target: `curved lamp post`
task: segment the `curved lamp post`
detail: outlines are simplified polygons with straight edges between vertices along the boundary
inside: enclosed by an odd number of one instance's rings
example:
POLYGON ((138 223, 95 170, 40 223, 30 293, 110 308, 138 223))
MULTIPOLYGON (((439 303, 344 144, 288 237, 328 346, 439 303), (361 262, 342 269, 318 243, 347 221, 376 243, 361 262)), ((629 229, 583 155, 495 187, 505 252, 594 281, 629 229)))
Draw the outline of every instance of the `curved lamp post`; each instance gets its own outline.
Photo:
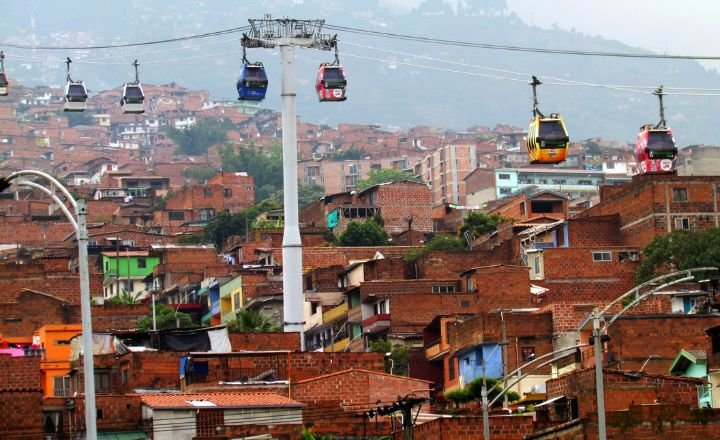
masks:
POLYGON ((78 247, 78 257, 82 327, 82 342, 84 358, 83 364, 84 380, 86 436, 87 440, 96 440, 97 436, 93 346, 92 337, 91 305, 89 279, 87 246, 88 242, 87 219, 87 210, 84 198, 75 200, 71 194, 62 184, 49 174, 35 170, 22 170, 11 174, 4 178, 0 178, 0 191, 6 189, 12 181, 21 177, 29 176, 42 178, 50 182, 51 190, 36 183, 21 179, 14 183, 37 189, 50 196, 67 218, 75 230, 78 247), (70 203, 75 213, 75 219, 60 198, 56 195, 54 190, 59 190, 70 203))

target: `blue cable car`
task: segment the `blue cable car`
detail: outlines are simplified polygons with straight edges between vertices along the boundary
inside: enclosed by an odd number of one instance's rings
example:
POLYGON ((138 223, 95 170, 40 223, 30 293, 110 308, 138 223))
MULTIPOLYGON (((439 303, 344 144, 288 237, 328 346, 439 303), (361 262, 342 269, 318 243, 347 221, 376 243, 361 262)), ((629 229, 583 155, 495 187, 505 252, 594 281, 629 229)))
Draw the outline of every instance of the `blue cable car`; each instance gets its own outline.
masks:
POLYGON ((262 101, 265 97, 268 85, 268 81, 263 64, 260 62, 251 64, 245 63, 237 81, 236 86, 240 100, 255 101, 262 101))

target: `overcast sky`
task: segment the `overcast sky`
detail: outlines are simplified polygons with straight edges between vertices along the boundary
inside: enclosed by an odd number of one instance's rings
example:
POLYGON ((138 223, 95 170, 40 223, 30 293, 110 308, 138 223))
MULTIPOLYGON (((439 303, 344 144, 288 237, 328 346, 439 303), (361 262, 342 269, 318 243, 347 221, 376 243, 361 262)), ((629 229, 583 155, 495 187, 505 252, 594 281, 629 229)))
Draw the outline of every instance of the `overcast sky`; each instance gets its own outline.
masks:
MULTIPOLYGON (((720 56, 718 45, 720 38, 720 1, 710 0, 604 0, 600 1, 578 0, 506 0, 509 10, 517 15, 528 24, 544 28, 549 28, 555 25, 562 29, 577 31, 589 35, 616 40, 631 46, 647 49, 655 52, 676 55, 689 55, 720 56)), ((385 0, 402 8, 414 7, 423 0, 385 0)), ((720 70, 720 62, 711 62, 703 65, 720 70)), ((453 4, 464 0, 444 0, 448 3, 453 4)))

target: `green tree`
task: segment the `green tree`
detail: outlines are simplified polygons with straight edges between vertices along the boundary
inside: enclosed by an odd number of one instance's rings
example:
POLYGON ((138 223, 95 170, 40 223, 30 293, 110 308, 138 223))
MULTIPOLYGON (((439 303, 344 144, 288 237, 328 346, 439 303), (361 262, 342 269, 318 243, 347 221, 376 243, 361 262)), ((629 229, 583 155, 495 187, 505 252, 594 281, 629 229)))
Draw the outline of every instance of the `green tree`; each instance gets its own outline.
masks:
MULTIPOLYGON (((155 303, 156 326, 158 330, 178 328, 176 318, 179 319, 180 324, 180 328, 191 328, 196 327, 196 325, 188 314, 182 312, 178 312, 172 307, 162 304, 155 303)), ((147 331, 152 330, 153 326, 152 305, 150 305, 149 315, 139 321, 138 325, 140 329, 147 331)))
POLYGON ((256 200, 264 200, 270 197, 278 191, 282 189, 283 184, 282 155, 282 145, 276 145, 268 152, 259 151, 251 141, 246 145, 237 149, 227 146, 221 148, 220 153, 223 170, 236 172, 241 171, 246 172, 253 177, 255 184, 255 196, 256 200))
POLYGON ((332 153, 331 158, 339 160, 358 160, 368 155, 363 148, 359 149, 353 146, 352 146, 347 150, 339 150, 332 153))
POLYGON ((390 373, 391 367, 393 375, 408 376, 409 352, 409 348, 399 344, 393 345, 386 339, 378 339, 370 343, 370 348, 371 352, 385 354, 390 353, 390 357, 385 359, 385 372, 390 373))
POLYGON ((338 244, 342 246, 379 246, 388 244, 388 236, 385 230, 373 219, 369 219, 363 222, 353 221, 348 224, 346 229, 338 238, 338 244))
POLYGON ((192 179, 200 183, 205 183, 213 177, 218 174, 218 171, 212 168, 208 167, 187 167, 182 171, 182 175, 187 178, 192 179))
POLYGON ((63 116, 66 116, 68 120, 68 126, 73 127, 81 125, 95 125, 95 118, 90 113, 80 112, 68 112, 63 114, 63 116))
POLYGON ((602 152, 601 148, 597 142, 590 140, 585 145, 585 152, 588 154, 593 155, 593 156, 602 154, 602 152))
POLYGON ((638 284, 645 282, 663 273, 699 267, 720 267, 720 228, 711 228, 704 230, 676 230, 665 236, 656 236, 653 241, 643 249, 643 260, 636 272, 636 280, 638 284))
POLYGON ((205 227, 203 231, 203 238, 206 243, 213 243, 219 249, 227 238, 234 235, 244 235, 247 231, 247 226, 251 224, 258 215, 269 210, 277 209, 280 206, 274 200, 264 200, 264 201, 252 207, 235 214, 230 214, 224 212, 210 220, 205 227))
POLYGON ((459 251, 466 250, 467 246, 467 242, 462 238, 454 235, 442 234, 437 234, 425 243, 425 250, 429 252, 432 251, 459 251))
POLYGON ((499 225, 506 222, 512 221, 513 219, 496 214, 492 215, 488 215, 478 212, 470 211, 463 221, 463 225, 460 230, 460 234, 464 234, 467 230, 471 233, 473 237, 478 237, 496 230, 499 225))
POLYGON ((181 130, 170 126, 166 129, 168 136, 178 145, 176 153, 183 155, 203 155, 207 153, 209 147, 216 144, 221 144, 227 142, 227 130, 234 128, 230 122, 213 119, 206 119, 193 126, 181 130))
POLYGON ((375 169, 369 171, 366 178, 358 181, 356 186, 358 190, 363 190, 369 187, 380 184, 385 183, 401 181, 411 181, 421 183, 423 183, 422 179, 418 176, 414 175, 410 172, 398 170, 393 168, 386 168, 377 170, 375 169))
POLYGON ((281 331, 281 328, 273 323, 271 316, 265 316, 256 310, 248 309, 240 309, 236 315, 236 319, 228 323, 228 332, 232 333, 253 332, 277 332, 281 331))
MULTIPOLYGON (((298 185, 298 199, 299 209, 303 209, 312 203, 317 201, 325 195, 325 187, 321 185, 298 185)), ((282 189, 274 193, 271 198, 281 204, 283 203, 284 193, 282 189)))
POLYGON ((177 238, 176 242, 179 244, 213 244, 205 238, 204 234, 198 233, 199 234, 194 234, 182 235, 177 238))
POLYGON ((119 295, 113 297, 106 301, 109 304, 137 304, 141 303, 141 299, 145 294, 144 290, 136 293, 129 292, 123 289, 119 295))
MULTIPOLYGON (((477 402, 478 404, 482 405, 482 393, 483 377, 477 377, 470 382, 463 388, 452 390, 444 393, 444 398, 455 404, 456 406, 473 401, 477 402)), ((496 398, 499 394, 502 387, 501 379, 495 378, 486 378, 485 380, 488 393, 488 402, 496 398)), ((521 399, 519 394, 513 391, 508 391, 507 393, 509 402, 514 402, 521 399)))

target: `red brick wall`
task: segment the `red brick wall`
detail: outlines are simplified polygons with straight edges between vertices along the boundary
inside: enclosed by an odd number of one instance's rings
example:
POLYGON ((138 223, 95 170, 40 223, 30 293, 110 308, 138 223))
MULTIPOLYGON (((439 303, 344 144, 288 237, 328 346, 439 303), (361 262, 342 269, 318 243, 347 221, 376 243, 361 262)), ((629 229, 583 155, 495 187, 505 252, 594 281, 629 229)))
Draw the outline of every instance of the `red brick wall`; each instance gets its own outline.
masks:
POLYGON ((42 384, 40 370, 40 366, 41 356, 12 357, 8 355, 0 355, 0 370, 3 372, 0 376, 0 390, 8 391, 19 390, 38 390, 42 391, 42 384))
MULTIPOLYGON (((703 380, 677 377, 653 375, 644 375, 638 378, 631 377, 620 371, 604 370, 605 407, 607 411, 614 411, 626 409, 632 404, 651 404, 655 402, 670 403, 697 406, 697 386, 703 380)), ((552 379, 546 382, 547 397, 567 396, 569 398, 577 398, 579 417, 586 417, 597 412, 597 405, 595 391, 595 369, 584 369, 552 379)))
POLYGON ((291 332, 276 332, 266 333, 250 332, 248 333, 230 333, 229 337, 231 345, 233 351, 276 350, 283 350, 300 351, 300 340, 299 333, 291 332))
POLYGON ((429 252, 421 257, 417 262, 419 274, 419 278, 447 278, 452 276, 456 276, 460 273, 470 268, 500 264, 516 264, 517 259, 513 257, 512 247, 510 243, 506 242, 492 251, 485 250, 442 252, 429 252))
POLYGON ((27 438, 40 439, 42 431, 42 413, 40 409, 42 402, 43 390, 28 390, 8 391, 0 389, 0 421, 0 438, 6 439, 27 438))
POLYGON ((663 235, 668 232, 666 215, 668 211, 672 230, 675 217, 689 217, 691 229, 704 229, 715 226, 718 215, 716 208, 717 195, 715 188, 720 182, 720 177, 716 176, 637 175, 633 177, 633 182, 615 187, 601 186, 601 203, 584 211, 576 217, 586 217, 610 215, 619 215, 622 237, 626 245, 644 247, 658 234, 663 235), (675 202, 672 198, 672 188, 687 188, 688 202, 675 202))
MULTIPOLYGON (((454 418, 440 418, 421 424, 415 425, 413 429, 413 440, 430 440, 445 439, 460 440, 481 439, 483 435, 483 422, 481 416, 465 416, 454 418)), ((513 440, 522 439, 524 435, 534 432, 532 415, 517 415, 515 416, 504 416, 490 417, 489 421, 491 438, 501 440, 513 440)), ((403 438, 402 432, 394 433, 394 439, 399 440, 403 438)))
POLYGON ((375 192, 376 201, 374 205, 380 207, 385 229, 390 235, 408 230, 408 217, 413 216, 412 229, 424 232, 429 232, 433 230, 430 211, 431 205, 431 191, 425 184, 410 182, 396 182, 386 185, 382 185, 369 191, 375 192))
POLYGON ((13 224, 11 228, 2 224, 3 217, 0 215, 0 243, 16 243, 26 247, 43 247, 49 244, 58 243, 62 242, 64 238, 74 232, 74 228, 68 223, 61 223, 39 222, 13 224))
POLYGON ((523 308, 534 307, 530 290, 530 285, 527 267, 519 266, 498 265, 477 268, 473 274, 473 287, 477 292, 480 310, 488 311, 493 309, 506 308, 523 308))
MULTIPOLYGON (((98 411, 97 426, 97 431, 115 431, 139 429, 142 428, 142 411, 141 396, 129 394, 127 395, 96 395, 96 407, 98 411), (102 411, 102 417, 99 416, 102 411)), ((84 415, 85 408, 83 396, 75 398, 76 405, 75 414, 80 415, 78 420, 80 429, 84 429, 85 424, 84 415)))
POLYGON ((569 245, 573 247, 617 246, 623 246, 622 236, 620 232, 620 218, 618 214, 601 216, 586 218, 571 218, 567 222, 569 245))
POLYGON ((709 344, 704 330, 714 326, 720 324, 720 317, 704 315, 663 314, 647 316, 625 315, 616 321, 607 329, 611 339, 607 346, 610 353, 611 366, 628 371, 638 370, 650 354, 661 356, 660 360, 650 360, 647 364, 644 371, 661 374, 669 374, 668 370, 672 362, 681 349, 690 350, 706 350, 709 344))

